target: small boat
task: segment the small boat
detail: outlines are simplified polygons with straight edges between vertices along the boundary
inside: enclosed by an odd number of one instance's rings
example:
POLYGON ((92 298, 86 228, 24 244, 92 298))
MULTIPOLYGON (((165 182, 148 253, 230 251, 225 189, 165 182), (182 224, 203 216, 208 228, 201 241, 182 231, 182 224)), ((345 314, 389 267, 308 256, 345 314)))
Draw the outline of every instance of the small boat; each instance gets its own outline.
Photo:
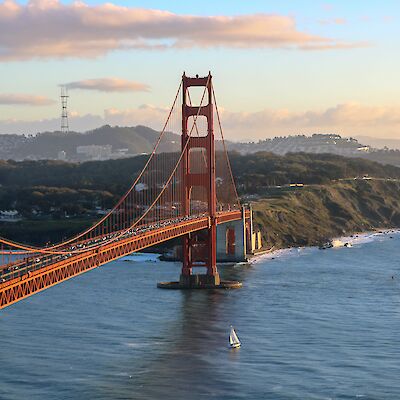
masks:
POLYGON ((239 348, 241 345, 241 343, 233 327, 231 325, 231 328, 229 338, 229 342, 230 348, 239 348))
POLYGON ((344 245, 344 247, 350 248, 353 247, 351 243, 350 242, 346 242, 344 245))
POLYGON ((330 248, 332 248, 333 247, 332 242, 329 241, 329 242, 324 243, 319 246, 320 251, 321 250, 324 250, 330 248))

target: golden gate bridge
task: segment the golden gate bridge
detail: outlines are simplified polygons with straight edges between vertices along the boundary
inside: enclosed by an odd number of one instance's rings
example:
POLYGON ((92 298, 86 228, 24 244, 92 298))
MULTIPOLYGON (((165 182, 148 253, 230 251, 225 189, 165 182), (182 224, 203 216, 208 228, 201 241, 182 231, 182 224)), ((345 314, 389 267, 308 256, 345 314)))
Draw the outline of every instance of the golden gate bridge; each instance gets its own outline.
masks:
POLYGON ((220 280, 216 260, 216 233, 217 225, 249 218, 251 213, 242 208, 236 189, 225 144, 211 73, 204 77, 188 77, 184 73, 160 135, 143 168, 130 187, 110 212, 86 230, 62 242, 44 247, 37 247, 0 238, 0 308, 6 307, 43 290, 114 260, 177 237, 182 237, 182 270, 179 282, 160 283, 158 287, 177 288, 215 288, 240 286, 239 282, 224 282, 220 280), (182 132, 180 153, 170 148, 168 137, 171 132, 182 132), (192 104, 191 92, 201 87, 202 94, 198 104, 192 104), (194 269, 200 267, 207 269, 205 274, 194 274, 194 269))

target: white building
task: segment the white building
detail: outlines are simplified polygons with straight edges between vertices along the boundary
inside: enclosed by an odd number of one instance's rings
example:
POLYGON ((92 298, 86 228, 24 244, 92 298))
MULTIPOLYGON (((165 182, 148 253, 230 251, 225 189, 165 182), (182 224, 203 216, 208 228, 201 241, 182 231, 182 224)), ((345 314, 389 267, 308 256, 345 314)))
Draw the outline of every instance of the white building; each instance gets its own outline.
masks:
POLYGON ((78 146, 76 151, 78 155, 81 155, 88 159, 95 160, 104 160, 109 159, 111 158, 112 150, 112 145, 106 145, 102 146, 98 145, 88 145, 86 146, 78 146))

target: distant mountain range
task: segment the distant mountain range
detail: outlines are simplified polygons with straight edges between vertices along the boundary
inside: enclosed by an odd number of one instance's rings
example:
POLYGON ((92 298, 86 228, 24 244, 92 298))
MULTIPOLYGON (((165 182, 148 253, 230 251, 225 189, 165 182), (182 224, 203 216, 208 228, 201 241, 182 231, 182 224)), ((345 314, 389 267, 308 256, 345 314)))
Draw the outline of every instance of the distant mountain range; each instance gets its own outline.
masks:
POLYGON ((228 149, 231 151, 236 151, 242 154, 249 154, 259 152, 268 152, 276 154, 283 155, 290 153, 308 153, 321 154, 326 153, 355 158, 363 158, 385 164, 400 166, 400 141, 393 140, 393 149, 387 147, 379 148, 381 143, 379 140, 373 141, 373 138, 365 137, 360 142, 357 138, 347 137, 342 137, 336 134, 314 134, 310 136, 297 135, 261 140, 257 142, 233 143, 228 143, 228 149), (372 144, 376 143, 376 147, 372 144))
MULTIPOLYGON (((71 132, 66 134, 61 132, 47 132, 28 137, 19 135, 0 135, 0 159, 26 160, 55 159, 74 161, 100 160, 127 157, 151 152, 156 141, 159 136, 159 132, 145 126, 127 127, 113 127, 106 125, 97 129, 83 133, 71 132)), ((172 133, 166 133, 160 147, 160 151, 173 151, 178 150, 180 143, 180 136, 172 133)))
POLYGON ((242 153, 252 153, 260 151, 270 152, 281 155, 292 153, 302 152, 319 154, 324 153, 331 153, 346 156, 357 156, 363 153, 369 152, 371 148, 360 143, 355 138, 343 138, 339 135, 335 134, 313 134, 312 136, 296 135, 281 137, 276 137, 271 139, 259 140, 256 144, 255 142, 239 143, 230 143, 230 150, 236 150, 242 153))
MULTIPOLYGON (((40 133, 34 136, 12 135, 0 135, 0 159, 23 160, 41 160, 45 159, 78 162, 93 160, 102 160, 126 158, 150 153, 159 136, 159 132, 146 126, 122 127, 106 125, 84 133, 70 132, 66 134, 61 132, 48 132, 40 133)), ((387 164, 400 165, 400 140, 380 139, 361 136, 357 138, 348 138, 335 134, 315 134, 310 136, 300 135, 261 140, 257 142, 226 142, 228 150, 244 154, 250 154, 262 151, 282 155, 289 153, 328 153, 351 157, 360 157, 387 164), (384 143, 394 149, 382 148, 384 143)), ((173 133, 166 132, 160 145, 159 150, 163 152, 179 151, 181 143, 180 135, 173 133)), ((220 148, 220 144, 217 143, 216 148, 220 148)))
POLYGON ((371 137, 367 136, 356 136, 356 139, 363 143, 375 148, 382 149, 386 147, 390 149, 400 149, 400 139, 378 138, 371 137))

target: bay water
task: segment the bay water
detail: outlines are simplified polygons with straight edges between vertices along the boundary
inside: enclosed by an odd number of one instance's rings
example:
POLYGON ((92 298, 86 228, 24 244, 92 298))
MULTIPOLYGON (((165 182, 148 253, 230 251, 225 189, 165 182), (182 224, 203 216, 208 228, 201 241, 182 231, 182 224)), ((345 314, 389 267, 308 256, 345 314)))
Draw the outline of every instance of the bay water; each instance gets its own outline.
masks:
POLYGON ((243 288, 238 290, 190 291, 175 291, 156 289, 156 282, 178 279, 180 268, 178 263, 159 262, 153 255, 134 255, 107 265, 49 289, 0 311, 0 399, 14 400, 89 399, 400 399, 400 233, 366 234, 354 240, 353 247, 322 250, 311 248, 290 249, 255 258, 251 263, 220 267, 222 278, 243 281, 243 288), (227 348, 230 325, 234 325, 243 347, 233 350, 227 348))

